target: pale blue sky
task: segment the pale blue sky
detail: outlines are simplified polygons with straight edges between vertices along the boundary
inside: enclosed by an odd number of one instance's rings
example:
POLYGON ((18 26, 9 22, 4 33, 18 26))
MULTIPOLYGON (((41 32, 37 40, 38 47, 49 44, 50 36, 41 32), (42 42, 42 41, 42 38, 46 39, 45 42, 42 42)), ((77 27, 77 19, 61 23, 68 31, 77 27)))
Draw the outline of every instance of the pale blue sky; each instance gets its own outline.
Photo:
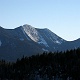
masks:
POLYGON ((49 29, 61 37, 67 40, 74 40, 80 38, 80 0, 0 0, 0 26, 4 27, 5 28, 15 28, 22 25, 27 24, 29 24, 33 26, 33 27, 40 28, 47 28, 49 29))

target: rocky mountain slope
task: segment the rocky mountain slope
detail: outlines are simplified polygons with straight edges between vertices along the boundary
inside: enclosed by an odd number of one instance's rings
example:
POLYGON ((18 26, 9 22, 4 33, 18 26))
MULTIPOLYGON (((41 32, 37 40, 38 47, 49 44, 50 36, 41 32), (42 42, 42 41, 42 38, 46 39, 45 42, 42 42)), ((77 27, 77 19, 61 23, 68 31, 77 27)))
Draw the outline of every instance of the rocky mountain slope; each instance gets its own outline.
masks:
POLYGON ((54 51, 63 51, 68 49, 72 49, 80 47, 80 39, 74 41, 70 41, 70 42, 63 39, 58 36, 54 33, 48 29, 44 28, 46 29, 38 29, 26 24, 24 25, 14 29, 5 29, 1 27, 0 28, 0 59, 4 59, 8 61, 14 61, 18 58, 20 58, 24 55, 25 56, 29 56, 44 52, 45 51, 49 51, 47 52, 51 51, 53 52, 54 51))

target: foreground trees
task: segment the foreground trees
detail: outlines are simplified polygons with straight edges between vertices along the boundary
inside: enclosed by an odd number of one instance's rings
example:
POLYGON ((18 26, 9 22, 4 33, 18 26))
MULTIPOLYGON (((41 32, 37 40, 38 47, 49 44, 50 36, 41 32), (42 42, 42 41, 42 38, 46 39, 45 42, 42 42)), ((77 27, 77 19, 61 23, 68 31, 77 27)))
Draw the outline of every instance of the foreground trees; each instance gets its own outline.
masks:
POLYGON ((57 52, 51 53, 53 52, 48 53, 44 52, 43 54, 34 55, 30 57, 24 57, 23 55, 23 58, 19 60, 18 58, 17 61, 14 63, 10 63, 3 61, 5 60, 0 61, 0 79, 3 80, 7 79, 10 80, 79 80, 80 78, 79 74, 80 76, 80 49, 78 49, 80 48, 64 52, 57 52))

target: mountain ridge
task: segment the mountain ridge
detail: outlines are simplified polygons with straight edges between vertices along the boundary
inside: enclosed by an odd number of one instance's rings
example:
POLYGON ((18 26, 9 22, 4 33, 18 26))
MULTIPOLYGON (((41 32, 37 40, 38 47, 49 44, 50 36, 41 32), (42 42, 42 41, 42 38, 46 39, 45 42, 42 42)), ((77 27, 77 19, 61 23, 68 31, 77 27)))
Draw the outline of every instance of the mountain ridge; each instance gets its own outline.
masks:
POLYGON ((0 59, 4 59, 10 61, 14 61, 18 58, 20 58, 24 55, 25 56, 29 56, 34 55, 39 53, 43 53, 45 51, 49 52, 50 51, 54 52, 55 51, 64 51, 68 49, 68 50, 73 49, 80 47, 80 39, 73 41, 67 41, 58 36, 54 33, 48 29, 47 28, 41 29, 35 28, 30 25, 25 24, 25 25, 17 27, 18 28, 12 29, 5 29, 1 27, 0 28, 0 59))

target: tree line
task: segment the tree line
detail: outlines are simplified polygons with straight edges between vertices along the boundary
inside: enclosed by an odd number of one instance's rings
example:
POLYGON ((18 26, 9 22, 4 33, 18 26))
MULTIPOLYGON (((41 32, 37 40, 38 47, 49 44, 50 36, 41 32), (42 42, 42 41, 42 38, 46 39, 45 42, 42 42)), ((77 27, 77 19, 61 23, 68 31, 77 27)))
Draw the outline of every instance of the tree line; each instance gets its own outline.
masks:
POLYGON ((9 62, 4 61, 6 60, 1 60, 0 63, 0 80, 7 80, 5 79, 10 80, 79 80, 80 78, 80 48, 77 49, 64 51, 65 52, 48 52, 50 53, 45 52, 42 54, 33 55, 29 57, 26 56, 25 58, 23 55, 22 59, 17 59, 17 61, 13 63, 9 62))

